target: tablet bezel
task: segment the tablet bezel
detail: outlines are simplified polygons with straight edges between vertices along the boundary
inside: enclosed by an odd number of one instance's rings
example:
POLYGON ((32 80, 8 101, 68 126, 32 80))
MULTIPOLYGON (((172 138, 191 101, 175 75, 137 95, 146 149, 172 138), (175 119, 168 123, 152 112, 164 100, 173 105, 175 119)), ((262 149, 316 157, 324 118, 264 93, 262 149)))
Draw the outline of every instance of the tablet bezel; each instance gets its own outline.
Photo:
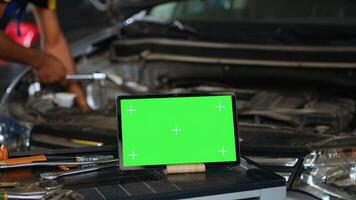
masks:
MULTIPOLYGON (((124 167, 123 162, 122 136, 121 115, 121 110, 120 101, 130 99, 141 99, 164 98, 195 97, 218 96, 231 96, 231 98, 233 109, 233 119, 234 125, 235 143, 236 161, 226 162, 215 162, 203 163, 208 166, 226 165, 230 164, 239 165, 240 163, 240 146, 239 142, 238 123, 237 109, 236 100, 234 93, 183 93, 181 94, 163 94, 155 95, 151 94, 143 95, 131 95, 117 96, 115 101, 116 105, 117 127, 118 148, 119 158, 119 165, 121 170, 140 170, 150 168, 163 168, 167 165, 163 164, 159 165, 153 165, 129 167, 124 167)), ((200 164, 198 163, 186 163, 189 164, 200 164)))

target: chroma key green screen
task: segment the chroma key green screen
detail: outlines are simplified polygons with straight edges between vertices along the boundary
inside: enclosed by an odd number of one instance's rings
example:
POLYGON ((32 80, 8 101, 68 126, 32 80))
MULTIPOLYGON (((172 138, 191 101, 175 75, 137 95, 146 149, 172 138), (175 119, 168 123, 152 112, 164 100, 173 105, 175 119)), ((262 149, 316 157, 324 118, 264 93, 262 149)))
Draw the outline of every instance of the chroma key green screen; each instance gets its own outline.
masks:
POLYGON ((123 166, 126 167, 177 164, 209 163, 224 162, 232 162, 237 161, 235 138, 234 123, 232 96, 226 95, 220 96, 173 97, 132 99, 123 99, 119 100, 121 117, 121 133, 123 166))

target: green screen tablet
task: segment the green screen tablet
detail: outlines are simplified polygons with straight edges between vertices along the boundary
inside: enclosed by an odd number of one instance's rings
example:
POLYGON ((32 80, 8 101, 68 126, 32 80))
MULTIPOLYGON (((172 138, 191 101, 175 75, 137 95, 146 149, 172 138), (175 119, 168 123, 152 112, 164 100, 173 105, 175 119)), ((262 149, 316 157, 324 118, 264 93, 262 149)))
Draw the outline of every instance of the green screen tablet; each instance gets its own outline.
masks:
POLYGON ((190 164, 199 163, 212 164, 232 162, 239 164, 239 151, 237 127, 235 96, 227 94, 185 94, 183 95, 134 96, 125 96, 117 97, 118 126, 119 142, 120 168, 124 168, 156 166, 175 164, 190 164))

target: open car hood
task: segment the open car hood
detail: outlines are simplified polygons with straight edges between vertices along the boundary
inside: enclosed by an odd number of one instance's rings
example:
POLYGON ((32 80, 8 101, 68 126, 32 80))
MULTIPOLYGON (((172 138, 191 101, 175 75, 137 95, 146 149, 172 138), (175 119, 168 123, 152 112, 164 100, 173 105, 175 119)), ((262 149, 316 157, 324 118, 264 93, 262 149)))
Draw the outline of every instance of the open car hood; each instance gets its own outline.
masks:
POLYGON ((141 9, 147 7, 148 7, 161 3, 172 1, 173 0, 111 0, 113 4, 111 4, 115 6, 118 8, 137 8, 141 9))
POLYGON ((103 11, 107 11, 119 13, 119 11, 123 11, 125 9, 135 10, 138 11, 142 9, 150 7, 154 5, 166 2, 172 1, 174 0, 90 0, 89 2, 94 5, 97 9, 103 11))
POLYGON ((153 6, 161 3, 173 1, 174 0, 108 0, 104 1, 98 0, 90 0, 90 1, 98 10, 103 11, 110 12, 110 13, 120 17, 120 19, 125 18, 144 9, 149 8, 153 6))

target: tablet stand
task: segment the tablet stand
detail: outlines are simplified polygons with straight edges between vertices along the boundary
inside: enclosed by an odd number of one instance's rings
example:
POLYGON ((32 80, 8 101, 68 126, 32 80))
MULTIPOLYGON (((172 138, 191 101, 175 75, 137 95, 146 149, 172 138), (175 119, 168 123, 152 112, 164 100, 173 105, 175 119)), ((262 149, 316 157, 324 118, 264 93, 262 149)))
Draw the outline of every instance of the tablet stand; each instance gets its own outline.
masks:
POLYGON ((178 165, 167 165, 166 169, 164 171, 165 174, 169 174, 186 173, 194 173, 205 172, 206 170, 205 164, 180 164, 178 165))

